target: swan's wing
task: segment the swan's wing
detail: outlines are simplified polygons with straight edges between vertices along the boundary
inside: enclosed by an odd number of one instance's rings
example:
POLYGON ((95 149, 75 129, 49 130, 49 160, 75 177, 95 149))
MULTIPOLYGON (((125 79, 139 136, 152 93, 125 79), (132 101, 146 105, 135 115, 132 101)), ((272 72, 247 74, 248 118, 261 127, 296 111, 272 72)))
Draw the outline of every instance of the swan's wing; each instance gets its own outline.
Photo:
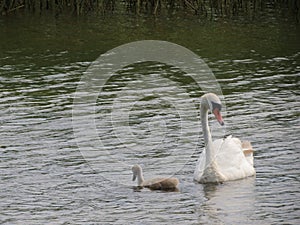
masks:
POLYGON ((242 150, 242 142, 237 138, 228 137, 223 141, 217 140, 213 142, 214 147, 216 154, 216 163, 221 174, 228 180, 233 180, 238 179, 249 176, 254 175, 255 171, 252 165, 246 158, 242 150))

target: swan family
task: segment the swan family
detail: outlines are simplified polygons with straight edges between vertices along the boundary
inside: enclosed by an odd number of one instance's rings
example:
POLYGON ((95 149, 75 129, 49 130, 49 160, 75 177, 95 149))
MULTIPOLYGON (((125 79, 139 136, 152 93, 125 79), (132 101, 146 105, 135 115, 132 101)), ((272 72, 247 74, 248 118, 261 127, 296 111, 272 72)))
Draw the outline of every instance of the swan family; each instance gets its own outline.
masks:
MULTIPOLYGON (((236 180, 255 175, 255 170, 253 164, 253 150, 250 141, 241 141, 240 139, 230 136, 223 139, 212 140, 208 122, 208 112, 212 112, 220 125, 223 126, 224 122, 221 114, 222 104, 218 96, 212 93, 208 93, 202 96, 200 110, 201 118, 201 122, 205 144, 205 148, 200 155, 194 173, 194 180, 200 183, 221 183, 225 181, 236 180)), ((179 183, 178 178, 156 178, 144 181, 142 169, 139 165, 132 166, 133 178, 134 181, 137 177, 138 187, 147 187, 151 189, 158 189, 162 190, 167 189, 175 189, 179 183)))

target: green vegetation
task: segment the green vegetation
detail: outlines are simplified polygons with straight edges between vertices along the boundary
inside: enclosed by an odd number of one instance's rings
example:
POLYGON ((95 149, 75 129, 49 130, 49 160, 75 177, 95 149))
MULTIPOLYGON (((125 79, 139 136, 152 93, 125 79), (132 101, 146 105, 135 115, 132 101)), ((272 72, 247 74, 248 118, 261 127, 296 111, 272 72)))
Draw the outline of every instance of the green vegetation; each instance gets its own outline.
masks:
POLYGON ((0 11, 1 15, 13 14, 22 11, 40 14, 46 12, 54 12, 55 14, 66 13, 71 13, 76 15, 80 15, 92 13, 102 14, 114 12, 116 11, 137 14, 152 14, 157 15, 167 13, 183 12, 207 17, 216 15, 219 16, 250 15, 250 16, 271 8, 276 9, 285 9, 299 17, 300 0, 119 0, 121 1, 113 0, 0 0, 0 11))

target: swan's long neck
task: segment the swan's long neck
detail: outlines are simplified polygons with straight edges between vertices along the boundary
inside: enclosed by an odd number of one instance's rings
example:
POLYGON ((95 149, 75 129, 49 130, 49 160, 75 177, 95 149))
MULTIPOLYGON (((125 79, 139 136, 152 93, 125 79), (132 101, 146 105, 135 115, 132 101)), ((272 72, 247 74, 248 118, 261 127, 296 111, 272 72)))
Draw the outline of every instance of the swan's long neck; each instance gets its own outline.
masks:
POLYGON ((201 115, 201 121, 204 138, 205 142, 206 156, 206 165, 209 165, 211 162, 214 156, 214 150, 212 146, 212 138, 209 127, 208 120, 208 113, 209 107, 206 99, 203 99, 201 103, 201 107, 200 111, 201 115))
POLYGON ((141 169, 140 169, 137 174, 138 184, 138 186, 142 186, 142 185, 144 182, 143 173, 141 169))

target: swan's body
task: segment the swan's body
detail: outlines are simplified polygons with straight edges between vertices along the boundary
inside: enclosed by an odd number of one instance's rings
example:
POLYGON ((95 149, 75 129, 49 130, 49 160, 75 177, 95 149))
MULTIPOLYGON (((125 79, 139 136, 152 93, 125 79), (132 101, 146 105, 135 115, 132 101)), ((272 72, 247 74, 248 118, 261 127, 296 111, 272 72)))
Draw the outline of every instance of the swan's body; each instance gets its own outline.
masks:
POLYGON ((139 187, 145 187, 149 188, 153 190, 176 190, 179 183, 179 180, 176 178, 157 178, 146 180, 144 180, 142 168, 138 165, 134 165, 132 168, 133 176, 133 182, 137 177, 137 182, 139 187))
POLYGON ((255 175, 255 170, 253 166, 253 152, 251 144, 248 141, 242 142, 237 138, 230 136, 224 139, 220 139, 213 141, 210 132, 208 124, 208 111, 211 110, 215 115, 220 124, 223 125, 223 120, 220 113, 221 107, 221 103, 219 98, 214 94, 210 93, 203 95, 201 103, 201 120, 205 143, 205 148, 201 154, 194 173, 194 180, 202 183, 219 182, 241 179, 246 177, 255 175))

